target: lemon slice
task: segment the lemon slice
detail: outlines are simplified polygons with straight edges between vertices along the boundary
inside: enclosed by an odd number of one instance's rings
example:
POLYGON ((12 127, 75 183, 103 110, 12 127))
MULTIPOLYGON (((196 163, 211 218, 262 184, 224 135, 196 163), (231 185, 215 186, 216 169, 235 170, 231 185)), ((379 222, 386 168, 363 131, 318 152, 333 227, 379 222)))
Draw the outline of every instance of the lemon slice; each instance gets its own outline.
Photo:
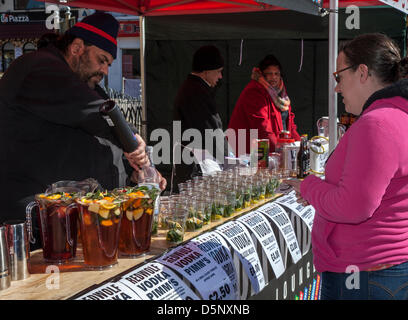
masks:
POLYGON ((98 203, 91 203, 88 208, 88 211, 94 212, 95 213, 99 213, 99 207, 100 207, 98 203))
POLYGON ((47 199, 52 200, 56 200, 61 198, 61 195, 60 194, 57 194, 49 196, 48 195, 47 199))
POLYGON ((127 210, 126 212, 126 216, 129 221, 132 221, 133 217, 133 211, 127 210))
POLYGON ((137 220, 141 218, 143 214, 143 208, 139 208, 133 211, 133 220, 137 220))
POLYGON ((100 209, 99 212, 99 214, 103 219, 107 219, 109 215, 109 210, 105 209, 100 209))
POLYGON ((116 205, 110 202, 102 202, 100 203, 102 208, 109 210, 110 210, 116 207, 116 205))

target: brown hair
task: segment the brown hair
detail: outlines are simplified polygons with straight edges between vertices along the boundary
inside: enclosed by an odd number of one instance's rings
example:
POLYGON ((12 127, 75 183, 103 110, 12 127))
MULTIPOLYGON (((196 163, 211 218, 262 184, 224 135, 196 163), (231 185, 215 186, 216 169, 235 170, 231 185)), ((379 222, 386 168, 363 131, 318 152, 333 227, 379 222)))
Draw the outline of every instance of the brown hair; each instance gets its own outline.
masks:
POLYGON ((403 75, 407 74, 408 71, 404 71, 407 67, 405 61, 402 65, 401 60, 400 50, 393 40, 384 34, 376 33, 359 35, 352 40, 342 44, 339 51, 344 53, 346 57, 346 61, 356 70, 359 65, 363 64, 367 65, 369 71, 377 77, 382 83, 387 84, 398 81, 403 75))

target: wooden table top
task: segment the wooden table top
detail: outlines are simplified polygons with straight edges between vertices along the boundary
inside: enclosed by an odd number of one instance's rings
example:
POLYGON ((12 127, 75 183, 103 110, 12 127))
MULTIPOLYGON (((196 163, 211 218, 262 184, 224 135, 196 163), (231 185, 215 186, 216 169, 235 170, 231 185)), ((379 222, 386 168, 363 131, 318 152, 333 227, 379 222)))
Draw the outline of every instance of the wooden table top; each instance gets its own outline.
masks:
MULTIPOLYGON (((58 265, 59 273, 54 273, 55 268, 47 270, 48 265, 43 262, 42 249, 31 252, 30 263, 30 275, 27 279, 11 282, 11 286, 7 289, 0 291, 0 300, 54 300, 67 299, 84 290, 92 286, 103 282, 121 273, 161 254, 172 246, 166 240, 166 230, 159 230, 157 235, 152 237, 150 252, 142 256, 130 259, 126 258, 119 258, 118 263, 109 269, 101 270, 86 270, 86 266, 83 264, 81 247, 78 248, 75 260, 63 265, 58 265)), ((273 198, 259 201, 258 203, 248 208, 244 209, 230 217, 221 219, 204 226, 200 229, 192 232, 186 232, 183 240, 187 241, 228 221, 236 218, 280 196, 281 195, 277 195, 273 198)))

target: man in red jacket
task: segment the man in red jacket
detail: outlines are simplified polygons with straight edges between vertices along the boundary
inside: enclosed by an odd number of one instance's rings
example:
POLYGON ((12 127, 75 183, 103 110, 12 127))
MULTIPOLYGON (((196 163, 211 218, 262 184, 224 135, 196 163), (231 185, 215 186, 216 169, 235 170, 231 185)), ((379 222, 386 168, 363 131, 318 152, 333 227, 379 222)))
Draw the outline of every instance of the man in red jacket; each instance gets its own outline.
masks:
POLYGON ((237 138, 238 136, 238 129, 246 129, 246 150, 240 150, 238 140, 235 146, 237 155, 250 153, 250 129, 258 129, 258 139, 268 139, 270 143, 270 151, 274 152, 279 134, 282 130, 290 132, 292 138, 298 141, 300 137, 296 129, 297 128, 294 122, 294 115, 291 110, 291 106, 281 74, 282 70, 280 62, 272 55, 267 55, 259 64, 259 68, 254 68, 251 76, 251 80, 241 93, 233 111, 228 127, 234 130, 237 138))

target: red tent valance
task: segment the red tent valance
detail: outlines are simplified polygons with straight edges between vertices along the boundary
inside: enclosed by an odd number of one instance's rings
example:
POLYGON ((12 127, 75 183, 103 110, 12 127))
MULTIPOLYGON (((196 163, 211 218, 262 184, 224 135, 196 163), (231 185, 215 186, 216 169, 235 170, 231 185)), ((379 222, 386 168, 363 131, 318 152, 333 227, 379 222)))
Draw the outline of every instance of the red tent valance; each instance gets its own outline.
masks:
MULTIPOLYGON (((123 13, 149 16, 150 15, 164 15, 187 14, 203 14, 220 13, 243 12, 277 10, 282 10, 282 8, 275 6, 257 2, 253 0, 69 0, 65 1, 55 0, 37 0, 60 4, 74 7, 85 8, 123 13)), ((344 7, 353 4, 359 6, 376 6, 384 4, 377 0, 366 0, 362 1, 344 0, 339 0, 339 7, 344 7)), ((328 7, 329 1, 324 1, 324 7, 328 7)))

